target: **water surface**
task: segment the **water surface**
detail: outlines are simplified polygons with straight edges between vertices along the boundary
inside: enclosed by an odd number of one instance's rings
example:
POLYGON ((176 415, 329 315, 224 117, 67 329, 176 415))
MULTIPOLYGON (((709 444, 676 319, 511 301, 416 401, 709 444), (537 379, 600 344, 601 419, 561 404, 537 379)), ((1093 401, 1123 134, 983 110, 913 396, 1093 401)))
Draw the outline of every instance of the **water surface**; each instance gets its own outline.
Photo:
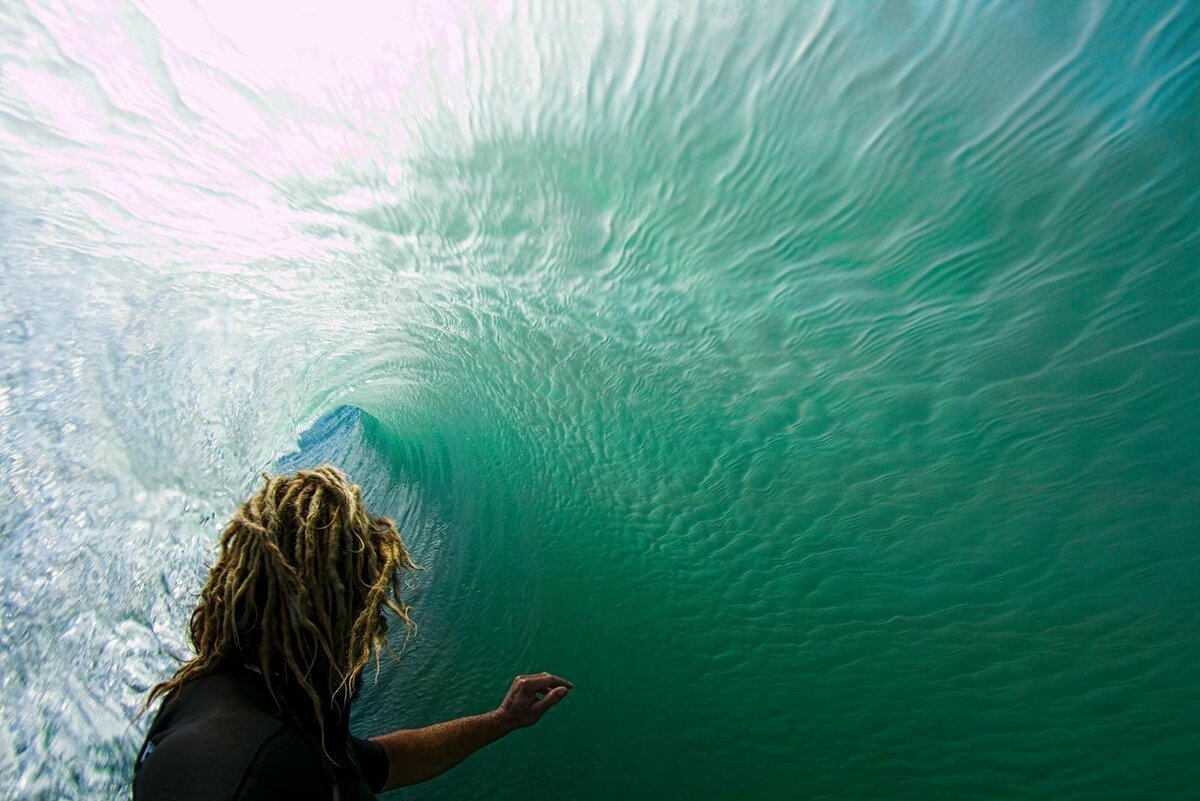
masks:
POLYGON ((121 798, 145 721, 130 724, 144 691, 186 653, 185 623, 221 526, 264 471, 334 460, 364 486, 373 507, 396 518, 427 570, 413 593, 417 639, 363 694, 354 727, 365 734, 488 709, 514 674, 549 669, 571 678, 578 689, 537 728, 513 735, 437 781, 396 795, 410 799, 1191 798, 1200 779, 1200 420, 1200 5, 1188 2, 1069 2, 358 4, 266 10, 235 3, 9 1, 0 11, 0 790, 8 798, 121 798))

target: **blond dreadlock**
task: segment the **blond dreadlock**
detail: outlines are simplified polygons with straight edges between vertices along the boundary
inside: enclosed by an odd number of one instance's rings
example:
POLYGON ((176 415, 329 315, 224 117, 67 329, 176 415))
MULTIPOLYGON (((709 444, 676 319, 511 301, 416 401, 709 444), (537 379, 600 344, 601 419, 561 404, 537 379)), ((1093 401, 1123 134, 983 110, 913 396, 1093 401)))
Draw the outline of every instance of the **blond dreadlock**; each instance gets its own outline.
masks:
POLYGON ((401 571, 417 569, 391 519, 369 516, 361 500, 361 490, 338 469, 328 464, 290 476, 263 476, 267 484, 239 508, 220 536, 220 553, 191 618, 191 637, 195 653, 171 678, 151 688, 143 710, 157 699, 233 660, 256 663, 274 696, 273 677, 301 687, 312 703, 324 739, 324 701, 345 709, 353 692, 354 683, 369 660, 388 646, 384 607, 393 611, 411 632, 414 627, 400 593, 401 571))

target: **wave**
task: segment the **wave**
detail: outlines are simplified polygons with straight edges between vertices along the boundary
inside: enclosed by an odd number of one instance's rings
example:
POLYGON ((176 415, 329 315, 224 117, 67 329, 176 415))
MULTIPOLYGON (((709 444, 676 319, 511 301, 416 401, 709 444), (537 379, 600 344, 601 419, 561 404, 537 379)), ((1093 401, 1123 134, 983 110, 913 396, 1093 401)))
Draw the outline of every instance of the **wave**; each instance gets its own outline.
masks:
POLYGON ((1196 706, 1193 628, 1199 396, 1195 256, 1200 233, 1200 157, 1195 153, 1200 12, 1193 4, 763 3, 354 4, 273 15, 223 3, 49 4, 20 0, 0 11, 0 701, 0 781, 11 798, 122 796, 144 721, 131 722, 146 689, 188 652, 183 628, 220 527, 264 472, 334 461, 362 485, 374 510, 395 517, 426 570, 411 590, 420 633, 365 692, 353 725, 364 732, 486 709, 514 673, 555 669, 579 688, 546 724, 411 797, 903 797, 1189 795, 1200 729, 1177 710, 1196 706))

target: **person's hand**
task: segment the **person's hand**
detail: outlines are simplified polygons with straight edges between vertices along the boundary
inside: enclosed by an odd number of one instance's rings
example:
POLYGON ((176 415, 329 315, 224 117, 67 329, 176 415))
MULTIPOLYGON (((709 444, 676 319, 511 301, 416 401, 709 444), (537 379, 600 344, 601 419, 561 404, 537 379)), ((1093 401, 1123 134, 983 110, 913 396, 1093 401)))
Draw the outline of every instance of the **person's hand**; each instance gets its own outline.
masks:
POLYGON ((501 704, 495 712, 499 719, 508 727, 513 729, 530 726, 537 722, 548 709, 562 700, 573 686, 571 682, 549 673, 541 673, 533 675, 516 677, 501 704))

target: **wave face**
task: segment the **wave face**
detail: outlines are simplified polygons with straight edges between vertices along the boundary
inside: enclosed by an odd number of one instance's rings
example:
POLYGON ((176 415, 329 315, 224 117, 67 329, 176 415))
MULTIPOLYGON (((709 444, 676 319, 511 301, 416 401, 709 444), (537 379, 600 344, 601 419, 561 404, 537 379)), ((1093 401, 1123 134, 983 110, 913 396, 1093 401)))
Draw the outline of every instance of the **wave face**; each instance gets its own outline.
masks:
POLYGON ((889 798, 1189 798, 1200 779, 1200 418, 1200 97, 1200 6, 1193 3, 494 3, 324 4, 269 15, 243 3, 9 1, 0 12, 0 778, 5 798, 121 798, 146 719, 130 723, 146 689, 186 654, 185 624, 220 528, 263 471, 335 460, 363 484, 374 509, 396 517, 426 570, 412 593, 419 635, 364 693, 354 724, 363 733, 490 709, 514 674, 549 668, 575 680, 577 691, 539 727, 512 737, 405 798, 889 798))

